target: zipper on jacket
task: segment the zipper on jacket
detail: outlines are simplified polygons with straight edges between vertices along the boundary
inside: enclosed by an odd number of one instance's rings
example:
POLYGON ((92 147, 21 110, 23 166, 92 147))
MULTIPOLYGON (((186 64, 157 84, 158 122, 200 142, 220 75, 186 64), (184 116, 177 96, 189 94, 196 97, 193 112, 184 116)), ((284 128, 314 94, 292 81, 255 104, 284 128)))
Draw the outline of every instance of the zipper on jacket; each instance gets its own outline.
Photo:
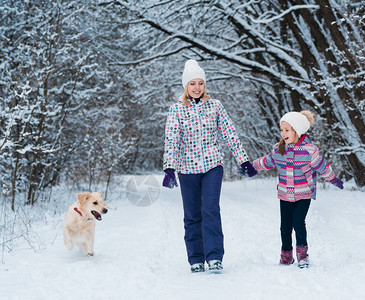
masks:
POLYGON ((200 141, 201 153, 202 157, 201 161, 202 165, 202 170, 204 174, 206 171, 206 166, 204 162, 204 148, 203 146, 202 123, 201 117, 202 115, 198 110, 196 106, 198 106, 198 104, 193 104, 193 107, 196 114, 197 119, 198 117, 199 126, 198 130, 199 130, 200 141))

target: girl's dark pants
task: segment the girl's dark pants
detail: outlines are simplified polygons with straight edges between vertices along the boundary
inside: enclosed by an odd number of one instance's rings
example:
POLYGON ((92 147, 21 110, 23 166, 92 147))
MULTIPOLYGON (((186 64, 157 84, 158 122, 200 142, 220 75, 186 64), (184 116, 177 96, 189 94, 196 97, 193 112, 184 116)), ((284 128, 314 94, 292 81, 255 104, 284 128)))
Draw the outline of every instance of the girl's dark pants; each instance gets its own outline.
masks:
POLYGON ((294 202, 291 202, 280 200, 281 228, 280 226, 281 233, 282 245, 282 251, 290 251, 293 249, 292 244, 292 231, 294 227, 296 238, 296 246, 300 247, 307 246, 307 235, 305 221, 306 216, 310 205, 311 199, 305 199, 294 202))
POLYGON ((189 264, 209 262, 211 260, 222 260, 224 252, 223 243, 223 234, 222 229, 219 203, 223 174, 223 166, 218 166, 205 173, 197 174, 179 174, 179 178, 183 202, 184 214, 185 241, 189 264))

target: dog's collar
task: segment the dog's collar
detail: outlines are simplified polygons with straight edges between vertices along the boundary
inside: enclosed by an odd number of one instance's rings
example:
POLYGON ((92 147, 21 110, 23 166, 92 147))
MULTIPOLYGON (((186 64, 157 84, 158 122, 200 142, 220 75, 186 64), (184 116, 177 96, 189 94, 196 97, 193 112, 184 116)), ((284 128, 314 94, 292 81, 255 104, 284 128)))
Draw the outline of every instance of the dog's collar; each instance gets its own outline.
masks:
MULTIPOLYGON (((77 207, 75 207, 74 210, 82 217, 83 216, 80 210, 79 211, 77 207)), ((90 222, 93 220, 88 218, 87 217, 86 222, 90 222)))
POLYGON ((75 207, 74 209, 81 217, 82 215, 82 214, 80 210, 79 211, 77 207, 75 207))

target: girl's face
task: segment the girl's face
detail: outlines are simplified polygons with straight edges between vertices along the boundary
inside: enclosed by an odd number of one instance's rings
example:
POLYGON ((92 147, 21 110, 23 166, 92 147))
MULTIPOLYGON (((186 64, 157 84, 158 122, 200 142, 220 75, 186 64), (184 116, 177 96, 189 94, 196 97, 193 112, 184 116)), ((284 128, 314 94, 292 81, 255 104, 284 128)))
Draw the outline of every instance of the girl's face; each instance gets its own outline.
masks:
POLYGON ((284 140, 286 144, 296 144, 299 140, 299 138, 297 134, 290 124, 284 121, 283 120, 280 124, 280 128, 281 134, 282 139, 284 140))
POLYGON ((188 82, 187 87, 187 91, 189 96, 193 98, 200 98, 203 94, 205 90, 205 83, 202 79, 196 78, 198 79, 194 79, 188 82))

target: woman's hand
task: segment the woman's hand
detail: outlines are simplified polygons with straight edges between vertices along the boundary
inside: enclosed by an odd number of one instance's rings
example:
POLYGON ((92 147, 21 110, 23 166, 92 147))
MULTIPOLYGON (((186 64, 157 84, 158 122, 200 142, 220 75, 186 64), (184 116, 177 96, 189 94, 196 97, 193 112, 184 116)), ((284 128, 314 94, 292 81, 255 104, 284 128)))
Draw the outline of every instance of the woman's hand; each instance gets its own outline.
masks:
POLYGON ((244 176, 252 177, 256 175, 257 175, 257 171, 252 165, 249 161, 244 162, 246 163, 241 164, 241 167, 238 171, 239 175, 244 176))
POLYGON ((163 180, 163 186, 171 189, 178 186, 177 181, 175 175, 175 170, 170 168, 165 170, 164 169, 165 175, 165 176, 163 180))

